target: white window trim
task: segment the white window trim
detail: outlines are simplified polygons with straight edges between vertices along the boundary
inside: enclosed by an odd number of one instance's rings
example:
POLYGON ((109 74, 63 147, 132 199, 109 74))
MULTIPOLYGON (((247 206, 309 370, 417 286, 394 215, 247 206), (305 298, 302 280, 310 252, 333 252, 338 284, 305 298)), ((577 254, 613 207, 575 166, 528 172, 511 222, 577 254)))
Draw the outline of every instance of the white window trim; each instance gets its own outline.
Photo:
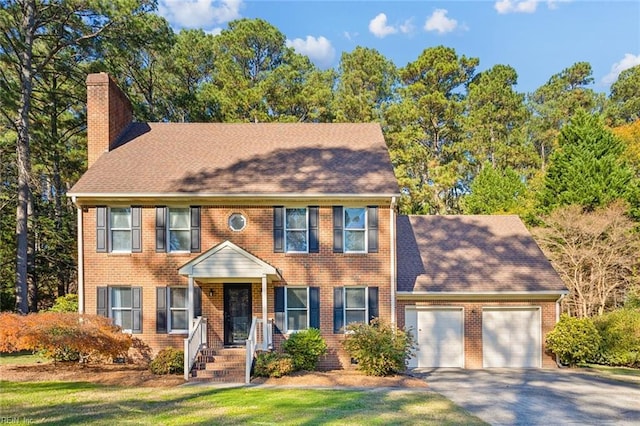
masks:
POLYGON ((347 308, 346 293, 347 289, 364 289, 364 320, 363 324, 368 324, 369 316, 369 305, 368 286, 345 286, 342 293, 343 301, 343 321, 345 333, 350 333, 346 330, 349 324, 347 324, 347 311, 362 311, 362 308, 347 308))
POLYGON ((188 303, 188 294, 185 294, 185 298, 186 304, 184 308, 173 308, 171 305, 171 292, 175 289, 185 289, 188 293, 187 287, 183 287, 175 286, 174 287, 168 286, 166 294, 167 299, 166 303, 168 308, 167 317, 167 330, 168 334, 184 334, 189 332, 188 328, 186 329, 173 329, 172 326, 171 316, 172 311, 185 311, 187 314, 187 326, 188 324, 188 310, 189 312, 188 303))
POLYGON ((171 231, 189 231, 189 247, 191 244, 191 209, 188 207, 172 206, 174 207, 167 207, 166 220, 166 245, 167 253, 191 253, 190 247, 185 250, 171 250, 171 231), (170 211, 173 210, 182 210, 186 209, 187 213, 189 226, 186 228, 172 228, 170 221, 170 211))
POLYGON ((308 207, 285 207, 284 218, 284 237, 285 253, 309 253, 309 211, 308 207), (306 247, 306 251, 300 251, 288 250, 288 231, 302 231, 302 228, 293 228, 289 229, 287 226, 287 210, 300 210, 305 209, 305 225, 304 232, 305 230, 306 247))
POLYGON ((343 253, 353 253, 357 254, 368 253, 368 211, 367 207, 343 206, 343 246, 343 253), (346 222, 346 215, 347 209, 360 209, 364 210, 364 227, 362 231, 358 229, 356 230, 351 229, 347 229, 346 222), (364 250, 347 250, 347 232, 364 232, 364 250))
POLYGON ((132 288, 128 286, 107 286, 108 292, 108 314, 113 324, 121 327, 124 333, 133 334, 133 329, 125 329, 120 325, 115 323, 115 318, 114 311, 124 312, 128 312, 131 317, 132 324, 133 326, 133 292, 131 295, 132 299, 132 303, 130 307, 113 307, 113 292, 116 290, 128 289, 132 292, 132 288))
POLYGON ((305 330, 310 328, 310 300, 309 287, 301 286, 287 286, 284 291, 285 305, 285 325, 287 333, 294 333, 305 330), (306 308, 289 308, 288 303, 288 289, 306 289, 306 308), (288 328, 289 321, 289 309, 297 311, 306 311, 306 329, 298 329, 292 330, 288 328))
POLYGON ((108 244, 109 252, 114 253, 132 253, 132 243, 131 239, 132 231, 132 209, 129 205, 128 207, 109 207, 108 210, 108 244), (112 217, 111 217, 113 209, 127 209, 129 216, 129 228, 121 228, 112 226, 112 217), (129 250, 113 250, 113 231, 125 231, 129 231, 129 250))

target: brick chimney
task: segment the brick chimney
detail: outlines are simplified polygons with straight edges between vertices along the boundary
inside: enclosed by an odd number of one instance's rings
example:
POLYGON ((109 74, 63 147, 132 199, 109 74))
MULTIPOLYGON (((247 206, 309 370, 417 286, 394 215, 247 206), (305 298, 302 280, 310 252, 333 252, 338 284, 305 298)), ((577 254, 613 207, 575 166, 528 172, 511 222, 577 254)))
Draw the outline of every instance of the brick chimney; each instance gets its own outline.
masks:
POLYGON ((88 168, 105 152, 115 148, 118 137, 131 122, 133 118, 131 102, 107 73, 88 74, 86 81, 87 87, 87 134, 88 168))

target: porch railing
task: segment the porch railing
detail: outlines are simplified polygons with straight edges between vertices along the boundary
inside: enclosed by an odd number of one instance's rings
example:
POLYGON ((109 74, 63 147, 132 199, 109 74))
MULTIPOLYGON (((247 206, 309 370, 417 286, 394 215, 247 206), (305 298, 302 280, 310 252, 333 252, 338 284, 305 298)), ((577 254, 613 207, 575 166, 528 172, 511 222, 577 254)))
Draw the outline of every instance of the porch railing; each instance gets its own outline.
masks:
POLYGON ((250 383, 251 375, 251 370, 257 348, 261 346, 265 346, 270 349, 273 347, 273 342, 272 338, 273 328, 272 320, 268 320, 267 333, 265 337, 264 333, 263 320, 254 316, 246 343, 246 358, 245 379, 245 383, 250 383))
POLYGON ((189 337, 184 340, 184 377, 187 382, 189 379, 189 375, 199 351, 207 345, 207 320, 203 317, 197 317, 194 321, 194 325, 189 337))

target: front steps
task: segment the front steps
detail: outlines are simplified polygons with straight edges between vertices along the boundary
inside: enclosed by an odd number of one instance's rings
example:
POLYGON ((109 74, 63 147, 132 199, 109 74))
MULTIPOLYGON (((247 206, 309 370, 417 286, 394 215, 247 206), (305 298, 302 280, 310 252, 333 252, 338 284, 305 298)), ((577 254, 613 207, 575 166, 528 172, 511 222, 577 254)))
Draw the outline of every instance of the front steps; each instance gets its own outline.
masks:
POLYGON ((222 383, 245 383, 245 377, 246 353, 246 348, 205 348, 200 351, 192 368, 189 381, 215 382, 222 383))

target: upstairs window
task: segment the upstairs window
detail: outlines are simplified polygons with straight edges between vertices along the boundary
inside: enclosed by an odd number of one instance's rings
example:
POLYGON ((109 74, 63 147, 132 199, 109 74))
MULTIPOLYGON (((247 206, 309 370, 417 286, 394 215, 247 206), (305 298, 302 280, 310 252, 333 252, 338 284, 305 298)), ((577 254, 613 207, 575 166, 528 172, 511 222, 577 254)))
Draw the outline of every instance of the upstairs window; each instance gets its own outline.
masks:
POLYGON ((179 253, 192 252, 200 252, 200 207, 193 207, 181 208, 156 207, 156 252, 175 252, 179 253))
POLYGON ((318 232, 319 210, 318 206, 310 206, 305 208, 296 208, 274 207, 274 225, 273 229, 274 241, 274 252, 285 253, 319 253, 319 236, 318 232))
POLYGON ((366 208, 344 208, 344 252, 364 253, 367 251, 366 244, 367 246, 366 235, 367 231, 366 222, 366 208))
POLYGON ((304 253, 308 252, 308 229, 307 208, 286 208, 285 227, 285 238, 286 252, 297 253, 304 253))
POLYGON ((111 252, 131 252, 131 208, 110 208, 110 230, 111 252))
POLYGON ((333 206, 333 253, 377 253, 379 237, 378 232, 378 206, 360 207, 353 207, 333 206))
POLYGON ((96 207, 96 252, 102 252, 125 253, 135 253, 142 252, 142 228, 141 224, 142 216, 142 209, 139 207, 96 207))
POLYGON ((168 208, 168 232, 169 252, 189 252, 191 247, 190 240, 190 212, 189 208, 168 208))

